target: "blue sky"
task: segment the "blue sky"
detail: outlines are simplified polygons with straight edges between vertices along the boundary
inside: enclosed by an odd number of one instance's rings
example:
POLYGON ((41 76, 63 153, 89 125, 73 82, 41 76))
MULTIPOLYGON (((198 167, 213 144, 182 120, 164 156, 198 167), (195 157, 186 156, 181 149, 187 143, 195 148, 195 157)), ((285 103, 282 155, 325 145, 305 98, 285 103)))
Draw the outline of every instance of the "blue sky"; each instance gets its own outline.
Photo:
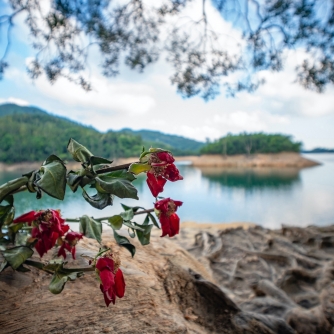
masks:
MULTIPOLYGON (((54 114, 64 116, 84 124, 93 126, 102 132, 111 129, 116 130, 126 127, 137 129, 150 129, 184 136, 203 141, 208 137, 212 140, 230 133, 263 131, 290 134, 297 140, 302 141, 307 149, 319 146, 324 147, 334 147, 334 88, 329 86, 323 94, 307 91, 294 82, 295 78, 294 69, 297 59, 303 58, 303 50, 290 51, 285 54, 286 60, 285 70, 280 73, 263 72, 262 75, 268 82, 253 94, 241 93, 235 98, 227 98, 222 94, 212 101, 206 102, 199 98, 184 99, 176 93, 175 87, 170 84, 171 69, 162 58, 159 62, 149 67, 142 75, 125 68, 121 68, 121 75, 113 79, 104 79, 98 66, 91 61, 90 76, 94 90, 88 94, 63 78, 52 85, 43 77, 33 82, 26 74, 26 61, 35 54, 30 45, 32 40, 23 24, 24 15, 16 21, 12 34, 12 44, 7 60, 10 66, 0 84, 0 103, 15 102, 24 105, 34 105, 54 114)), ((219 29, 228 27, 210 5, 207 11, 211 23, 219 29)), ((0 58, 4 50, 4 31, 0 31, 0 58)), ((6 7, 5 0, 0 1, 0 13, 3 14, 6 7)), ((193 13, 200 12, 194 3, 193 13)))

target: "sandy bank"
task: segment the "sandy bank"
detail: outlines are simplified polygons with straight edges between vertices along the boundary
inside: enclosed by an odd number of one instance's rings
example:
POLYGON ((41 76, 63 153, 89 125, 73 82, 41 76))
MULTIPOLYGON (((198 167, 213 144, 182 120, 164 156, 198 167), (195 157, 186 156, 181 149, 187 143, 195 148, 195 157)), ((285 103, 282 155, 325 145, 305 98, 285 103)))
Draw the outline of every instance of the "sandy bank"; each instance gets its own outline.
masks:
POLYGON ((289 152, 282 152, 284 153, 272 154, 256 154, 248 156, 244 155, 225 156, 219 155, 186 156, 184 157, 175 157, 176 161, 190 161, 192 165, 200 167, 248 167, 291 167, 302 168, 315 166, 320 164, 320 163, 306 158, 297 153, 289 152))

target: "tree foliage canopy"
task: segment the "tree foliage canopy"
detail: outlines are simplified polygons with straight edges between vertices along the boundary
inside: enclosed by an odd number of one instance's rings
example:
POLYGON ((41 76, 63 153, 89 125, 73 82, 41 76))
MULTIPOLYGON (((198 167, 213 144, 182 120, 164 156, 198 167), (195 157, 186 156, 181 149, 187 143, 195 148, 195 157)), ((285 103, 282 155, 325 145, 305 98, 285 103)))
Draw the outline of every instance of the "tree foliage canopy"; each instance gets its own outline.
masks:
POLYGON ((35 59, 29 64, 28 71, 32 78, 38 78, 43 72, 52 84, 60 77, 65 77, 80 84, 86 90, 92 89, 85 72, 90 50, 95 47, 100 55, 99 61, 104 75, 110 77, 118 75, 121 61, 132 69, 141 71, 164 55, 175 71, 170 80, 176 86, 179 93, 186 97, 200 95, 205 99, 213 98, 219 91, 220 85, 225 85, 227 92, 234 93, 240 90, 254 91, 263 80, 255 74, 263 70, 281 71, 283 67, 284 51, 301 47, 305 52, 305 58, 296 68, 297 81, 305 87, 321 92, 327 84, 334 82, 334 6, 331 0, 163 0, 156 1, 138 0, 113 1, 109 0, 8 0, 13 12, 0 16, 0 26, 5 26, 8 30, 7 47, 0 61, 0 77, 8 66, 7 53, 10 42, 10 31, 18 14, 24 13, 26 24, 34 40, 33 46, 36 50, 35 59), (231 31, 219 31, 207 14, 208 6, 213 6, 223 19, 231 23, 233 28, 240 33, 240 49, 230 48, 221 43, 222 36, 228 35, 231 31), (189 13, 196 4, 200 5, 200 16, 196 19, 189 17, 189 13), (245 75, 237 75, 234 81, 226 80, 227 76, 237 71, 245 75))
POLYGON ((219 154, 228 155, 243 154, 266 153, 293 152, 299 152, 302 144, 301 142, 293 142, 291 136, 279 134, 251 133, 253 134, 242 133, 238 135, 234 135, 230 134, 204 146, 201 150, 201 153, 206 154, 219 154))

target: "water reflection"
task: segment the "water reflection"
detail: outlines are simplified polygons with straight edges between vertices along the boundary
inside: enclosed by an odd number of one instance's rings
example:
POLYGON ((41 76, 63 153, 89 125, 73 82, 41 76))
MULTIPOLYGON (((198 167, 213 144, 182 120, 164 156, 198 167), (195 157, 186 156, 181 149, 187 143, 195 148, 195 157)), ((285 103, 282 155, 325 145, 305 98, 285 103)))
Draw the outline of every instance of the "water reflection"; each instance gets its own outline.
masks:
MULTIPOLYGON (((166 182, 164 196, 185 202, 178 211, 182 221, 215 222, 233 222, 237 221, 252 222, 271 228, 278 228, 282 223, 303 226, 312 224, 325 225, 334 223, 334 180, 333 176, 334 164, 334 154, 329 155, 306 156, 324 163, 320 166, 300 170, 292 168, 256 168, 252 169, 230 168, 197 168, 183 164, 178 164, 181 173, 184 177, 184 181, 172 182, 166 182)), ((74 195, 68 187, 66 194, 66 201, 60 201, 45 195, 42 199, 37 201, 34 194, 26 192, 15 195, 16 210, 18 215, 30 210, 34 210, 50 208, 61 209, 64 217, 73 218, 85 214, 95 217, 99 217, 117 214, 122 210, 120 203, 124 203, 128 205, 140 205, 150 209, 153 205, 154 199, 145 182, 146 176, 141 174, 135 182, 138 189, 139 201, 131 199, 115 199, 113 206, 108 207, 101 211, 90 206, 82 197, 80 188, 74 195)), ((20 176, 23 172, 0 172, 0 184, 20 176)))
POLYGON ((218 184, 222 186, 229 187, 243 188, 247 190, 266 188, 282 189, 283 188, 288 189, 300 183, 300 174, 299 176, 300 169, 294 168, 241 168, 223 168, 201 167, 202 177, 209 180, 210 183, 214 184, 218 184))

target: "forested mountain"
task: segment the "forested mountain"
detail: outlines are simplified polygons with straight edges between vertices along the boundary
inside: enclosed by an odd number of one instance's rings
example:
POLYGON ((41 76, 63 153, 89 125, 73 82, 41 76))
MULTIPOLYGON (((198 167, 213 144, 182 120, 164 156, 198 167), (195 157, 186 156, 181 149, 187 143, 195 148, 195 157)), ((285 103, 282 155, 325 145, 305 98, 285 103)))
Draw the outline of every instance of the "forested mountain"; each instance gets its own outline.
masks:
POLYGON ((96 155, 108 158, 138 156, 143 146, 161 146, 172 150, 175 155, 190 154, 194 154, 198 153, 198 142, 181 137, 163 134, 155 131, 142 130, 148 136, 144 138, 155 138, 151 140, 143 140, 140 131, 136 132, 128 129, 120 131, 110 131, 102 133, 91 127, 85 126, 65 118, 52 115, 36 107, 23 107, 13 104, 2 104, 0 108, 0 162, 11 163, 26 161, 41 161, 51 154, 55 154, 64 159, 70 159, 66 149, 69 138, 73 138, 87 147, 96 155), (149 137, 151 131, 153 136, 149 137))
POLYGON ((205 145, 205 143, 197 141, 187 138, 181 136, 173 135, 166 134, 158 131, 144 130, 134 130, 126 128, 120 131, 122 133, 132 134, 141 136, 146 147, 159 147, 169 149, 173 151, 174 155, 190 155, 196 153, 205 145))
POLYGON ((228 155, 243 154, 266 153, 293 152, 300 152, 302 142, 293 142, 291 136, 287 135, 277 134, 253 133, 240 133, 242 134, 234 135, 230 134, 204 146, 200 151, 203 154, 219 154, 228 155))

